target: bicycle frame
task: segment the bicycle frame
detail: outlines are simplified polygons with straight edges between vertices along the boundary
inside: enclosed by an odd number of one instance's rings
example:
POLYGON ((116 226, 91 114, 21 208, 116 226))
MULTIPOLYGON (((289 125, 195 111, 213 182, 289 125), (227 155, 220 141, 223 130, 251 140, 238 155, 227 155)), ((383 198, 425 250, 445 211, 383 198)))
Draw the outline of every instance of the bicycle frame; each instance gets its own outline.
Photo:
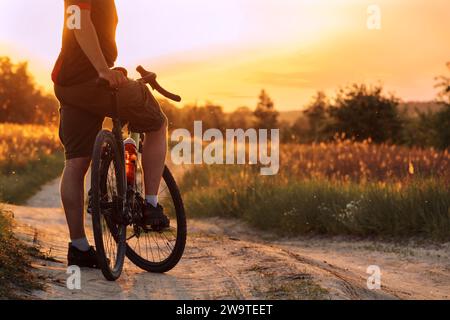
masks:
MULTIPOLYGON (((143 175, 139 181, 136 173, 134 182, 127 179, 127 149, 124 142, 122 121, 119 116, 119 105, 118 88, 111 88, 107 80, 98 78, 97 86, 109 88, 111 102, 113 127, 111 131, 103 130, 98 134, 94 148, 93 160, 92 181, 96 181, 94 190, 90 196, 95 198, 92 215, 95 241, 98 248, 97 252, 104 276, 109 280, 117 280, 123 268, 124 250, 127 257, 136 265, 146 271, 162 273, 171 270, 179 261, 184 251, 186 240, 186 218, 180 193, 175 181, 169 169, 165 167, 163 178, 170 193, 172 207, 176 216, 176 233, 172 231, 173 240, 168 240, 167 235, 161 230, 154 230, 153 226, 143 225, 143 208, 145 201, 143 194, 143 175), (135 250, 137 244, 140 249, 139 239, 133 246, 129 246, 128 242, 141 237, 146 239, 154 232, 151 237, 158 247, 158 234, 161 233, 162 242, 172 241, 175 245, 163 260, 158 260, 153 257, 145 257, 135 250), (122 181, 121 186, 112 187, 118 190, 104 200, 100 179, 109 176, 111 163, 115 166, 113 172, 114 176, 122 181), (105 251, 103 232, 109 232, 120 247, 115 252, 105 251), (114 149, 113 159, 106 158, 108 169, 102 165, 105 153, 105 143, 114 149), (101 219, 109 214, 113 208, 110 220, 106 221, 109 231, 105 231, 101 219), (111 266, 110 252, 117 259, 115 265, 111 266), (128 239, 127 228, 132 227, 132 234, 128 239), (123 232, 115 233, 120 228, 123 232), (104 167, 108 172, 101 171, 104 167)), ((163 89, 156 81, 156 75, 142 69, 143 78, 139 81, 150 85, 159 92, 179 101, 181 98, 163 89)), ((129 131, 128 136, 133 139, 138 147, 136 169, 139 165, 142 154, 140 146, 142 134, 129 131)))
MULTIPOLYGON (((118 107, 119 102, 118 99, 118 90, 119 89, 115 88, 110 90, 111 100, 111 104, 113 107, 113 112, 112 121, 113 125, 112 132, 115 138, 117 144, 118 150, 121 150, 120 155, 120 170, 125 173, 125 150, 123 142, 122 131, 122 123, 119 116, 118 107)), ((125 186, 123 192, 125 193, 117 197, 120 203, 117 204, 119 209, 122 213, 122 217, 126 219, 131 221, 131 216, 126 204, 128 200, 127 198, 128 190, 127 186, 126 175, 124 174, 122 175, 123 181, 123 186, 125 186)))
MULTIPOLYGON (((111 104, 113 107, 113 112, 112 119, 113 125, 112 132, 118 145, 117 144, 118 150, 122 150, 120 157, 120 162, 121 170, 126 171, 125 167, 126 163, 125 158, 125 147, 123 141, 123 129, 119 114, 118 88, 112 88, 107 80, 99 78, 96 85, 109 87, 111 98, 111 104)), ((141 65, 136 69, 141 75, 143 78, 136 80, 145 84, 149 84, 152 88, 167 98, 174 101, 179 102, 181 101, 181 97, 166 90, 156 81, 157 75, 144 69, 141 65)), ((133 222, 134 216, 133 218, 132 208, 129 208, 130 203, 132 203, 130 196, 133 197, 137 195, 135 186, 128 186, 126 176, 124 173, 123 178, 123 184, 125 187, 125 194, 121 195, 120 199, 122 203, 123 212, 128 219, 130 223, 133 222)), ((140 133, 134 133, 130 131, 129 136, 131 138, 135 141, 138 147, 140 143, 140 133)), ((126 77, 127 74, 127 70, 118 68, 117 70, 123 72, 126 77)), ((140 154, 140 150, 138 150, 138 154, 140 154)))
MULTIPOLYGON (((120 165, 121 169, 125 174, 125 149, 123 135, 123 128, 122 123, 119 116, 118 109, 118 89, 112 89, 111 92, 111 104, 113 107, 113 115, 112 119, 113 125, 112 132, 118 145, 118 149, 122 151, 120 155, 120 159, 121 161, 120 165)), ((133 208, 135 204, 134 199, 136 195, 136 191, 134 187, 127 184, 126 174, 123 175, 125 190, 124 189, 125 194, 121 195, 120 199, 122 204, 120 208, 124 208, 123 213, 127 220, 129 224, 132 224, 136 218, 134 212, 133 208)), ((141 134, 130 131, 129 135, 136 143, 136 145, 139 145, 141 134)), ((140 154, 139 149, 137 154, 140 154)))

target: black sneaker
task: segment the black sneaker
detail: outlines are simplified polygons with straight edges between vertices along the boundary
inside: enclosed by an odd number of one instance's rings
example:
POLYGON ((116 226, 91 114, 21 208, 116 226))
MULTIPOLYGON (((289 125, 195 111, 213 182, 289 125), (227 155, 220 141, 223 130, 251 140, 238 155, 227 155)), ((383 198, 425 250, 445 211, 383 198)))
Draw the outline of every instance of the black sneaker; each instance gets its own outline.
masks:
POLYGON ((164 214, 164 210, 162 206, 158 204, 156 208, 152 205, 147 203, 145 206, 143 213, 143 224, 146 226, 151 226, 151 228, 155 231, 161 231, 170 227, 170 219, 164 214))
POLYGON ((75 265, 81 268, 92 268, 99 269, 99 266, 95 249, 91 246, 87 252, 84 252, 75 247, 69 242, 68 259, 68 265, 70 266, 75 265))

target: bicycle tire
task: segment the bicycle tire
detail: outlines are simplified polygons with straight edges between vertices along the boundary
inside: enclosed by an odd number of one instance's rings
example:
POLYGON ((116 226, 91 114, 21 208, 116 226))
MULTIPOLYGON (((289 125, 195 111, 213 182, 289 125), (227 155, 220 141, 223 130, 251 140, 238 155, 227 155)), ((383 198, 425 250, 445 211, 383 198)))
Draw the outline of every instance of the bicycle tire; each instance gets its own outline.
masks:
POLYGON ((123 162, 118 145, 114 136, 111 131, 103 130, 97 136, 93 152, 91 171, 92 222, 93 230, 98 260, 102 272, 105 278, 110 281, 114 281, 118 279, 122 273, 126 251, 126 225, 116 223, 109 217, 105 214, 106 210, 102 208, 102 201, 107 191, 108 176, 111 164, 114 165, 113 173, 115 177, 115 183, 117 190, 117 201, 112 195, 112 207, 111 211, 123 209, 123 200, 121 205, 116 206, 115 204, 120 203, 120 199, 124 199, 125 192, 124 177, 124 167, 123 162), (107 253, 108 249, 108 245, 104 240, 104 235, 110 232, 113 242, 109 244, 110 246, 114 246, 115 241, 117 248, 115 255, 109 257, 107 253))

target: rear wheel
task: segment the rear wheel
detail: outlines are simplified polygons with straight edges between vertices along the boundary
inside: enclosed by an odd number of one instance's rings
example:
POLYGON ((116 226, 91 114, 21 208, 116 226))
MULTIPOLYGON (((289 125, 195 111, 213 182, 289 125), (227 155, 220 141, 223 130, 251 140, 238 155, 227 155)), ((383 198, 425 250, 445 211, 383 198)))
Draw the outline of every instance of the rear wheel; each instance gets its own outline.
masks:
MULTIPOLYGON (((159 200, 164 209, 165 213, 170 219, 170 228, 159 232, 142 228, 143 227, 137 225, 129 226, 127 230, 127 250, 126 254, 129 259, 140 268, 149 272, 159 273, 163 273, 168 271, 175 267, 182 257, 185 248, 187 228, 184 207, 180 193, 175 181, 169 169, 166 167, 164 171, 163 178, 159 193, 159 200)), ((142 194, 142 170, 139 170, 137 192, 142 194)))
POLYGON ((108 131, 101 131, 97 137, 93 153, 93 157, 91 171, 91 185, 92 221, 98 260, 103 274, 107 280, 114 281, 120 277, 123 267, 126 249, 126 225, 122 223, 125 193, 124 178, 124 171, 122 161, 121 153, 112 133, 108 131))

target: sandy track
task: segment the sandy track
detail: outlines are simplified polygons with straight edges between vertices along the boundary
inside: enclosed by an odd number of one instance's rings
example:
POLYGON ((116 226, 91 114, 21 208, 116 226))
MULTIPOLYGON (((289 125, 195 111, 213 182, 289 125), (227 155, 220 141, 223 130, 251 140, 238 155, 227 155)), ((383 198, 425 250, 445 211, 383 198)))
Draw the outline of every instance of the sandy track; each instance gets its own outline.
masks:
POLYGON ((63 213, 59 206, 58 181, 56 180, 46 186, 23 207, 9 206, 18 222, 17 233, 25 240, 39 244, 42 252, 48 254, 58 261, 37 260, 34 264, 37 273, 47 278, 45 291, 35 292, 29 297, 35 299, 450 299, 450 244, 430 246, 411 246, 342 239, 311 239, 281 240, 268 236, 263 237, 237 221, 214 219, 199 221, 189 220, 187 249, 184 257, 176 268, 167 274, 152 274, 142 271, 127 261, 122 277, 115 283, 106 281, 98 270, 82 270, 82 290, 67 290, 65 258, 68 237, 63 213), (369 265, 379 265, 382 271, 382 289, 373 291, 367 289, 367 277, 366 270, 369 265))

